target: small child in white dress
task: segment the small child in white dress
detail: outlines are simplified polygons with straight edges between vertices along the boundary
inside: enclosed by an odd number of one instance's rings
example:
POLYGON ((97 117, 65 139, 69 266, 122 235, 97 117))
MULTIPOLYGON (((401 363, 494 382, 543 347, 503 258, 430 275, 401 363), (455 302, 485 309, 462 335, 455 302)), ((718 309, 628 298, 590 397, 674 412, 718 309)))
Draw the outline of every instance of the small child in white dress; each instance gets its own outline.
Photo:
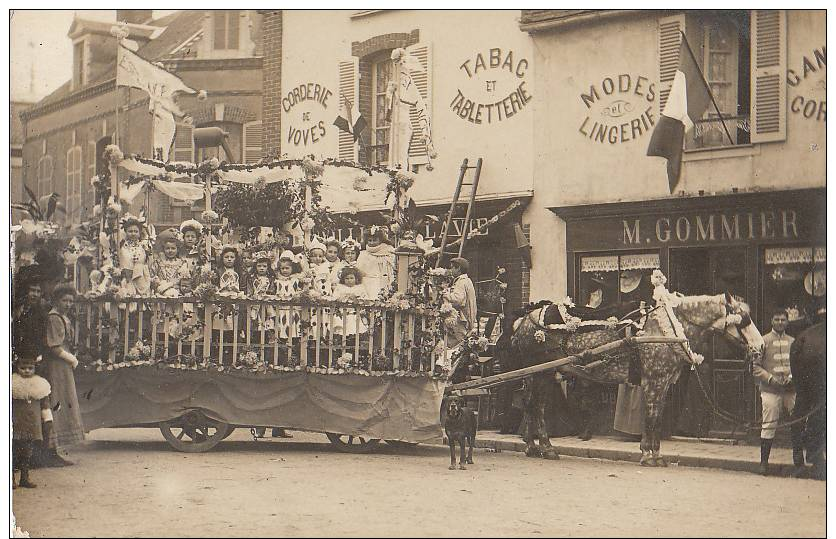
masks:
MULTIPOLYGON (((341 271, 340 282, 334 287, 333 296, 334 301, 351 303, 360 300, 368 299, 365 289, 362 285, 362 276, 356 268, 346 267, 341 271)), ((368 327, 361 314, 357 314, 357 309, 346 307, 340 309, 335 318, 333 331, 335 335, 346 337, 359 334, 364 334, 368 332, 368 327)))

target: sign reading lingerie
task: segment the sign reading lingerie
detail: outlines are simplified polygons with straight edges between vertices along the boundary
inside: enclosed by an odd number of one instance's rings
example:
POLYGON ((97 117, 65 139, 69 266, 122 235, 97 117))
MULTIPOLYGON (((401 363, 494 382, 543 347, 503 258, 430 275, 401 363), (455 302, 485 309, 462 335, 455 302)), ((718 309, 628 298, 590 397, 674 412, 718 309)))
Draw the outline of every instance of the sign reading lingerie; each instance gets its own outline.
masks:
POLYGON ((390 82, 387 89, 389 108, 388 113, 391 124, 389 151, 390 166, 400 166, 402 170, 411 171, 409 149, 414 137, 418 144, 426 149, 427 156, 432 160, 437 155, 433 145, 431 123, 427 104, 413 80, 412 72, 424 72, 425 68, 418 59, 401 48, 393 49, 391 56, 395 66, 394 80, 390 82), (417 132, 414 131, 410 114, 413 109, 416 113, 417 132))
MULTIPOLYGON (((154 64, 142 58, 127 48, 120 42, 118 46, 117 63, 117 86, 127 86, 145 91, 149 96, 149 112, 154 117, 153 126, 153 145, 155 153, 162 152, 161 159, 168 162, 169 153, 174 140, 177 119, 182 119, 185 115, 175 101, 175 96, 180 93, 191 94, 199 94, 196 90, 189 87, 177 76, 154 64)), ((201 92, 201 96, 206 92, 201 92)))

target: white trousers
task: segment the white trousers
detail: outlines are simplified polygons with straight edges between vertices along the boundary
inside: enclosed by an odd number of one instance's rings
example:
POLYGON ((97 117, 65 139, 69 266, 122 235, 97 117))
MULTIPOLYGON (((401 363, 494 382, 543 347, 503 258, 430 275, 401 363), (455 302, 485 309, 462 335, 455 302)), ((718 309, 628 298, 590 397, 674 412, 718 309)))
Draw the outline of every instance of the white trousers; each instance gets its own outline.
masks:
POLYGON ((761 394, 762 404, 762 415, 763 427, 761 433, 761 438, 770 440, 774 439, 776 430, 775 428, 780 418, 782 408, 787 411, 787 417, 791 413, 795 405, 796 392, 773 393, 762 390, 761 394))

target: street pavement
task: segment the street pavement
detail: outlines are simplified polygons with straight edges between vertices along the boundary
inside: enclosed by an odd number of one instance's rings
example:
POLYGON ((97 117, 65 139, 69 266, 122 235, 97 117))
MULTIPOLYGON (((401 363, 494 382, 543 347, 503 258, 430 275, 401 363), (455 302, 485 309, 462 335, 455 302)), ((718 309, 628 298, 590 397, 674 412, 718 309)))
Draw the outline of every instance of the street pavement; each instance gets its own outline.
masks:
POLYGON ((187 454, 171 450, 155 429, 108 429, 95 431, 70 454, 76 466, 33 471, 38 488, 13 491, 13 510, 19 526, 33 537, 62 536, 163 536, 443 536, 678 536, 775 537, 824 536, 826 532, 825 482, 779 477, 764 477, 746 472, 679 466, 645 469, 631 462, 565 456, 557 461, 525 458, 521 453, 478 449, 474 453, 475 464, 464 470, 448 471, 449 453, 445 447, 423 445, 399 451, 383 445, 372 455, 339 454, 322 434, 294 433, 293 440, 253 440, 246 430, 239 430, 209 453, 187 454))

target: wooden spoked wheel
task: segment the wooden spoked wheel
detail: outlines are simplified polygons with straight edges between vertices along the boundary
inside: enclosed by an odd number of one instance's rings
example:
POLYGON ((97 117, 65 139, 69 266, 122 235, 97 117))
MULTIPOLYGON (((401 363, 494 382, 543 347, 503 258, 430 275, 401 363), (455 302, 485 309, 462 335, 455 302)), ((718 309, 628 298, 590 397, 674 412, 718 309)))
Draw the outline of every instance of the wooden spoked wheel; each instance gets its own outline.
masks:
POLYGON ((370 453, 380 441, 380 439, 373 439, 360 436, 330 433, 326 433, 329 440, 337 449, 343 452, 359 454, 370 453))
POLYGON ((167 442, 175 449, 182 452, 195 453, 208 451, 229 435, 233 429, 229 424, 213 420, 198 412, 192 412, 173 420, 160 423, 160 430, 167 442))

